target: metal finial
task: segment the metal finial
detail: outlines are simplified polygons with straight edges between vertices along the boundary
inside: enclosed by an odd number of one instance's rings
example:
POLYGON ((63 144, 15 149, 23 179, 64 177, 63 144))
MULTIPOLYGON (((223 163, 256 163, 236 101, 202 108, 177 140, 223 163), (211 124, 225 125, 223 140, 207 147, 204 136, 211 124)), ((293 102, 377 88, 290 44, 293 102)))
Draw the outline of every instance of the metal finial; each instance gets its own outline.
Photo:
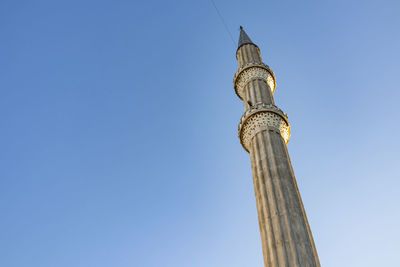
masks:
POLYGON ((242 26, 240 26, 240 31, 241 29, 238 43, 238 49, 242 46, 246 44, 251 44, 255 45, 251 40, 244 30, 242 26))

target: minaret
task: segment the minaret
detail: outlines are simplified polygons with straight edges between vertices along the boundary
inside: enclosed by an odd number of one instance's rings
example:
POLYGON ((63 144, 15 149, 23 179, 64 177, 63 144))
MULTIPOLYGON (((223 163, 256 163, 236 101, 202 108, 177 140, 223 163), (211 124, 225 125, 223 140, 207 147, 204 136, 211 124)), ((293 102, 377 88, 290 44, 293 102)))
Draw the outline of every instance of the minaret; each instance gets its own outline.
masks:
POLYGON ((318 256, 297 185, 286 146, 290 136, 290 128, 286 114, 275 105, 273 96, 276 86, 274 72, 262 61, 259 48, 250 39, 241 26, 240 28, 240 37, 236 54, 239 68, 234 77, 234 86, 236 94, 244 103, 244 113, 240 120, 239 127, 239 135, 240 141, 245 150, 250 153, 251 162, 263 253, 265 267, 293 267, 297 266, 308 267, 320 266, 318 256))

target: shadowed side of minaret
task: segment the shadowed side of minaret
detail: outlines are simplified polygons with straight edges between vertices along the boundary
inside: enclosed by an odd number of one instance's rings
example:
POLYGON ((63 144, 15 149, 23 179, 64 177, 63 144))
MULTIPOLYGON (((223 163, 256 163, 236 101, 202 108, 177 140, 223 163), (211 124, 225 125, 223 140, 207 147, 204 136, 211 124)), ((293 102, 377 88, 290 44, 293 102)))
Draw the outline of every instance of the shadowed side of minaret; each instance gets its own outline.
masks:
POLYGON ((287 115, 274 104, 273 94, 276 86, 274 72, 262 61, 259 49, 251 40, 241 26, 238 48, 236 55, 238 62, 239 68, 234 78, 234 85, 237 95, 243 100, 245 111, 240 121, 239 128, 239 137, 244 149, 250 153, 251 162, 263 252, 265 266, 271 267, 280 266, 302 266, 307 267, 320 266, 319 260, 291 164, 286 145, 290 136, 290 127, 287 119, 287 115))

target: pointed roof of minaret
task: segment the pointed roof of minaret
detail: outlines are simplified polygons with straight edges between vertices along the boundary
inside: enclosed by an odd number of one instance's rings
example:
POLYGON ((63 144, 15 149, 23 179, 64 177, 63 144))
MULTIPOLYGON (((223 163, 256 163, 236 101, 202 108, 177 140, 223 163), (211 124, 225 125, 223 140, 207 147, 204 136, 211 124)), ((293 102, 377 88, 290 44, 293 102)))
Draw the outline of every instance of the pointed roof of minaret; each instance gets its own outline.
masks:
POLYGON ((256 46, 251 40, 247 34, 244 30, 242 26, 240 26, 240 34, 238 44, 238 49, 242 46, 246 44, 252 44, 256 46))

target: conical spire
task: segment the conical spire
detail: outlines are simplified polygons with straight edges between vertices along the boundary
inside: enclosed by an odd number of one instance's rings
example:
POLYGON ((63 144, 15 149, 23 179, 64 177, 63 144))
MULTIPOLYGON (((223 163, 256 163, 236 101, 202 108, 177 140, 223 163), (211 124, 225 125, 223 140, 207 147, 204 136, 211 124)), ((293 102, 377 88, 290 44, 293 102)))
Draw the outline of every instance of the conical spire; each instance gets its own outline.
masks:
POLYGON ((252 44, 256 46, 251 40, 247 34, 244 30, 242 26, 240 26, 240 35, 238 43, 238 49, 242 46, 246 44, 252 44))

